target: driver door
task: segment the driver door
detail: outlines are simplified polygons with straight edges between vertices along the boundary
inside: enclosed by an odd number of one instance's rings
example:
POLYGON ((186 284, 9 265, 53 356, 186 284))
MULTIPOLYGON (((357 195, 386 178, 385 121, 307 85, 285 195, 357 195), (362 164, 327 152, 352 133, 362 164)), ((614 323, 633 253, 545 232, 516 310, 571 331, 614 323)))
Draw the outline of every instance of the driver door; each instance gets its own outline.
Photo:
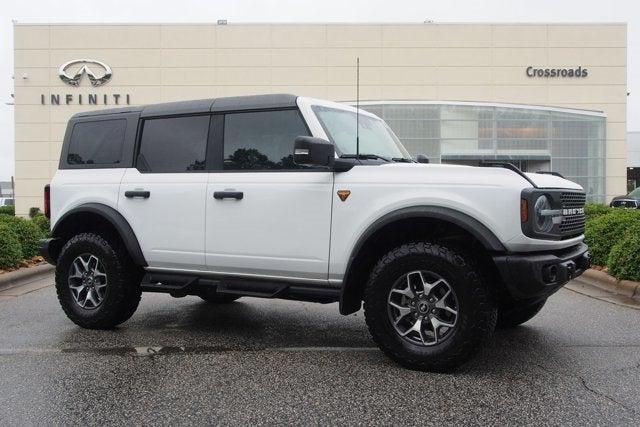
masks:
POLYGON ((206 200, 206 232, 205 253, 207 268, 213 272, 251 277, 255 276, 288 279, 305 279, 326 282, 328 270, 333 182, 333 173, 326 170, 301 167, 293 163, 293 148, 295 137, 310 134, 297 108, 231 113, 224 114, 224 131, 219 139, 223 146, 223 163, 220 171, 209 173, 206 200))

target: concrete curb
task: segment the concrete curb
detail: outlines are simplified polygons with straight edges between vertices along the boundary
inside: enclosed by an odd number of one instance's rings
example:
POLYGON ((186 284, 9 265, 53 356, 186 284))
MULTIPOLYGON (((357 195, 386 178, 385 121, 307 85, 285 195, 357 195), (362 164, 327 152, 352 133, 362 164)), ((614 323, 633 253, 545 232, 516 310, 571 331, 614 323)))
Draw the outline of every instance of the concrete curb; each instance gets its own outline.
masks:
POLYGON ((38 276, 42 276, 50 273, 54 271, 55 267, 49 264, 41 264, 32 267, 24 268, 11 272, 0 274, 0 290, 8 288, 38 276))
POLYGON ((636 282, 627 280, 619 280, 611 276, 604 272, 592 269, 589 269, 576 279, 575 280, 589 284, 603 290, 614 294, 621 295, 640 301, 640 282, 636 282))

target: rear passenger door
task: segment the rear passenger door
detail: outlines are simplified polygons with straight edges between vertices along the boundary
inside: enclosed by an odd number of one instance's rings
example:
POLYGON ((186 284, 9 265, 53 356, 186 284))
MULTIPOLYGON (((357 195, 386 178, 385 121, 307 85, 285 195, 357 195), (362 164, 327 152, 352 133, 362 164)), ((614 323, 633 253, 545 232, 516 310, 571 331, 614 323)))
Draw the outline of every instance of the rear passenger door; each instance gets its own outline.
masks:
POLYGON ((151 118, 142 120, 138 151, 134 168, 126 169, 120 187, 118 208, 121 214, 126 218, 136 234, 147 263, 152 268, 187 270, 203 270, 205 263, 204 255, 205 197, 207 188, 206 155, 211 115, 193 115, 187 116, 151 118))
POLYGON ((293 163, 294 140, 298 136, 310 134, 298 109, 275 110, 225 113, 214 118, 219 124, 216 134, 219 171, 210 173, 206 198, 206 262, 210 271, 247 277, 255 276, 323 281, 327 280, 331 215, 331 197, 333 182, 333 173, 325 169, 314 169, 298 166, 293 163))

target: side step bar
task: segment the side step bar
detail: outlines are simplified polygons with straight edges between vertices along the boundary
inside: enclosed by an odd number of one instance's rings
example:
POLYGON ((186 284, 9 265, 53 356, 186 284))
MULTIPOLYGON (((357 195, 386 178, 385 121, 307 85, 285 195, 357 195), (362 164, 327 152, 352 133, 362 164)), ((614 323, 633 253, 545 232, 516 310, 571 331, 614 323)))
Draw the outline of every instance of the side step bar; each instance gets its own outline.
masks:
POLYGON ((249 279, 225 276, 217 277, 206 277, 168 273, 147 272, 143 278, 141 285, 143 291, 150 292, 168 293, 175 297, 182 297, 188 295, 217 294, 258 297, 263 298, 276 298, 325 303, 329 303, 339 301, 341 288, 328 285, 309 284, 296 282, 275 282, 271 280, 249 279))

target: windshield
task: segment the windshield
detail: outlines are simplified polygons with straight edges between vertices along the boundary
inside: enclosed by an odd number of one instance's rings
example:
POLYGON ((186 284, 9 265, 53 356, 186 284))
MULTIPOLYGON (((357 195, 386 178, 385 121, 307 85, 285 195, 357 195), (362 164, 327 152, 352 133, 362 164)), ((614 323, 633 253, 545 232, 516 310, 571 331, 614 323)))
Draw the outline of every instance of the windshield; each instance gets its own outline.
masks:
MULTIPOLYGON (((359 122, 359 155, 373 155, 392 160, 402 160, 411 158, 398 139, 388 127, 384 121, 360 113, 359 122)), ((355 112, 321 106, 312 106, 314 111, 327 135, 335 145, 338 152, 342 157, 355 156, 356 152, 356 116, 355 112)))
POLYGON ((628 196, 633 197, 635 197, 640 198, 640 187, 637 188, 629 193, 628 196))

